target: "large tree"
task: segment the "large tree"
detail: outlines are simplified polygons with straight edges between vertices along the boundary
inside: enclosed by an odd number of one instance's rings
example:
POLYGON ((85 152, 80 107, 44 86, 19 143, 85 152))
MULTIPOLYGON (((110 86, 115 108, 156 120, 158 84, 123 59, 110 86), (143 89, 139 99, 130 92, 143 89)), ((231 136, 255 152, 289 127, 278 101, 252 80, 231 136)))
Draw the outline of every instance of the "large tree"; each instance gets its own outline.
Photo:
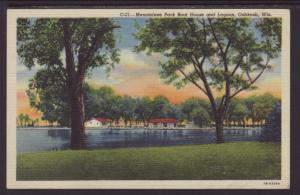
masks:
MULTIPOLYGON (((71 123, 69 99, 68 88, 65 75, 61 70, 57 69, 44 69, 42 68, 36 72, 35 76, 29 80, 29 84, 26 93, 29 99, 30 106, 35 108, 38 111, 42 113, 42 120, 48 121, 50 123, 56 123, 60 126, 69 127, 71 123)), ((95 115, 96 110, 98 107, 94 103, 98 100, 94 98, 94 91, 98 91, 85 83, 84 86, 84 100, 85 114, 86 118, 90 118, 98 115, 95 115)))
POLYGON ((144 126, 148 124, 145 123, 148 122, 151 120, 153 111, 153 104, 151 98, 147 97, 143 97, 141 98, 137 98, 136 103, 136 107, 135 112, 137 116, 137 122, 143 121, 144 126))
POLYGON ((168 111, 170 103, 168 99, 165 97, 161 95, 153 98, 152 103, 152 111, 151 118, 166 118, 167 116, 168 111))
POLYGON ((249 111, 248 113, 248 117, 252 120, 252 124, 253 126, 258 125, 262 125, 263 121, 265 121, 271 112, 273 108, 276 103, 280 102, 280 100, 272 95, 268 93, 261 95, 256 95, 247 97, 244 101, 246 106, 249 111))
POLYGON ((195 109, 202 110, 203 110, 203 107, 209 114, 210 110, 210 106, 208 101, 206 100, 201 99, 194 97, 192 97, 184 101, 181 105, 181 109, 184 114, 185 114, 186 118, 188 121, 192 121, 194 117, 192 117, 192 114, 195 109))
POLYGON ((191 116, 195 124, 202 128, 203 126, 207 126, 208 125, 210 120, 210 116, 207 110, 203 107, 198 107, 194 109, 193 110, 191 114, 191 116))
POLYGON ((226 117, 226 125, 228 126, 232 123, 230 122, 234 122, 234 126, 237 121, 239 126, 243 123, 243 127, 247 126, 246 125, 246 121, 247 117, 249 114, 249 112, 246 105, 244 99, 234 98, 230 101, 230 103, 227 110, 226 117))
POLYGON ((70 113, 69 98, 69 94, 64 92, 68 91, 67 90, 66 81, 63 73, 59 70, 40 69, 36 73, 34 77, 29 80, 29 87, 26 91, 28 98, 29 96, 30 106, 35 108, 38 111, 42 113, 42 120, 45 120, 51 123, 57 122, 60 126, 70 126, 70 113))
POLYGON ((68 88, 71 120, 71 149, 79 149, 85 147, 84 134, 84 108, 83 93, 84 79, 89 71, 96 67, 105 66, 109 70, 118 60, 118 51, 115 47, 115 42, 113 30, 118 27, 112 20, 107 18, 71 19, 67 18, 59 19, 52 19, 48 18, 38 19, 34 18, 28 19, 21 18, 17 20, 17 52, 23 63, 29 69, 37 64, 48 70, 57 69, 65 73, 66 79, 66 84, 68 88))
POLYGON ((154 52, 158 52, 162 54, 166 60, 162 60, 160 64, 161 68, 160 76, 168 83, 172 83, 179 87, 181 87, 188 83, 192 83, 203 93, 207 96, 210 102, 216 127, 216 143, 224 143, 223 127, 223 123, 230 100, 244 90, 255 89, 254 84, 263 74, 266 70, 270 69, 270 60, 278 56, 281 46, 281 18, 257 18, 253 19, 249 18, 177 18, 167 19, 163 19, 149 19, 144 26, 139 26, 135 37, 140 41, 136 49, 137 52, 145 51, 149 54, 154 52), (217 95, 221 98, 220 104, 216 102, 217 95), (218 95, 215 92, 218 91, 218 95))
POLYGON ((129 122, 130 128, 132 124, 132 120, 136 118, 136 112, 135 114, 136 106, 136 101, 133 97, 127 96, 123 96, 121 102, 121 110, 122 116, 124 120, 126 127, 128 122, 129 122))
POLYGON ((87 101, 86 105, 87 111, 86 113, 88 118, 97 117, 103 117, 111 119, 111 123, 116 117, 113 113, 115 109, 113 109, 114 105, 119 106, 115 104, 121 103, 116 101, 116 100, 120 98, 116 97, 118 96, 112 88, 107 86, 103 86, 99 88, 95 87, 88 87, 86 92, 87 96, 86 101, 87 101))

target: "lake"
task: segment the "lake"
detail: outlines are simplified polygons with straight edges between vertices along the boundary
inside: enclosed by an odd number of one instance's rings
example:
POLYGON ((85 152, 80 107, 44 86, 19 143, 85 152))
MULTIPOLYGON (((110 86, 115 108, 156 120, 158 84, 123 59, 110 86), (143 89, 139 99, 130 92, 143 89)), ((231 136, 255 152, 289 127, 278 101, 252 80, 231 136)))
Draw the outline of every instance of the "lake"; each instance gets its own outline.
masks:
MULTIPOLYGON (((101 148, 130 147, 153 146, 167 146, 191 144, 206 144, 215 142, 215 130, 191 130, 187 129, 181 130, 153 129, 123 129, 119 130, 103 129, 86 129, 85 137, 88 148, 92 149, 101 148)), ((37 128, 17 128, 17 153, 58 150, 69 149, 70 145, 70 129, 64 128, 45 128, 41 129, 37 128)), ((240 141, 255 141, 259 140, 261 129, 244 129, 236 130, 224 130, 225 138, 225 142, 240 141)))

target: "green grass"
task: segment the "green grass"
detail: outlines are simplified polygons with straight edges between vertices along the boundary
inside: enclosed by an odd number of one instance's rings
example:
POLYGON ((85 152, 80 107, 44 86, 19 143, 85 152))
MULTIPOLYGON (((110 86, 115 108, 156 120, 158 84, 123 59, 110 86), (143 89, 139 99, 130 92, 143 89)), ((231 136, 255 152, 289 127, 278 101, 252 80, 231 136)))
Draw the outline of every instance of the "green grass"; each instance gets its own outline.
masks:
POLYGON ((74 151, 70 150, 54 152, 48 152, 30 153, 18 155, 17 160, 17 180, 103 180, 107 179, 118 180, 145 180, 172 180, 178 179, 185 180, 189 179, 193 180, 228 179, 280 179, 280 144, 252 142, 238 142, 234 143, 182 146, 162 147, 128 148, 116 149, 84 150, 74 151))

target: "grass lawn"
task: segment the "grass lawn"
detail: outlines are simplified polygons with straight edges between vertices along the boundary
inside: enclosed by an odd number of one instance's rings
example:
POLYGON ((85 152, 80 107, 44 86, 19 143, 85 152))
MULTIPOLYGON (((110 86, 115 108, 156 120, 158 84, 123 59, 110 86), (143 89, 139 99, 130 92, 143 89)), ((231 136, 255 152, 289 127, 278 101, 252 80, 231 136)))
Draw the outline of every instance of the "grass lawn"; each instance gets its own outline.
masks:
POLYGON ((74 151, 70 150, 62 151, 48 152, 30 153, 18 155, 17 160, 17 180, 101 180, 110 179, 115 180, 119 179, 124 180, 158 180, 177 179, 186 180, 233 179, 280 179, 280 144, 252 142, 236 142, 234 143, 199 145, 178 146, 166 147, 154 147, 132 148, 89 150, 84 150, 74 151))

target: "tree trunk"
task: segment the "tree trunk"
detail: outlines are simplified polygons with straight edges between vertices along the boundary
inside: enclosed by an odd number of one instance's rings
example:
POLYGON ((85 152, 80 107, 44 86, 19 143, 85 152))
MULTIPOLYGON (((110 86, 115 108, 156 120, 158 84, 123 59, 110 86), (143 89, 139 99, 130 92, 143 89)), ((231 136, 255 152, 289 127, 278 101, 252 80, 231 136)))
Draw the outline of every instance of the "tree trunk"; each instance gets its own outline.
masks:
POLYGON ((215 121, 216 125, 216 143, 224 143, 224 138, 223 125, 223 121, 219 118, 218 117, 215 121))
POLYGON ((79 85, 73 86, 75 87, 70 90, 71 96, 70 94, 71 106, 71 148, 74 149, 81 149, 85 148, 85 139, 84 114, 83 90, 83 88, 82 83, 77 84, 79 85))
POLYGON ((83 94, 84 64, 83 62, 79 63, 78 67, 81 71, 76 73, 74 62, 71 39, 72 35, 71 28, 70 30, 71 20, 69 19, 61 19, 63 25, 64 43, 66 58, 66 67, 68 78, 67 85, 68 83, 69 90, 71 113, 71 149, 81 149, 85 147, 84 132, 84 111, 83 94))
POLYGON ((252 126, 254 129, 255 125, 255 122, 252 118, 252 126))

